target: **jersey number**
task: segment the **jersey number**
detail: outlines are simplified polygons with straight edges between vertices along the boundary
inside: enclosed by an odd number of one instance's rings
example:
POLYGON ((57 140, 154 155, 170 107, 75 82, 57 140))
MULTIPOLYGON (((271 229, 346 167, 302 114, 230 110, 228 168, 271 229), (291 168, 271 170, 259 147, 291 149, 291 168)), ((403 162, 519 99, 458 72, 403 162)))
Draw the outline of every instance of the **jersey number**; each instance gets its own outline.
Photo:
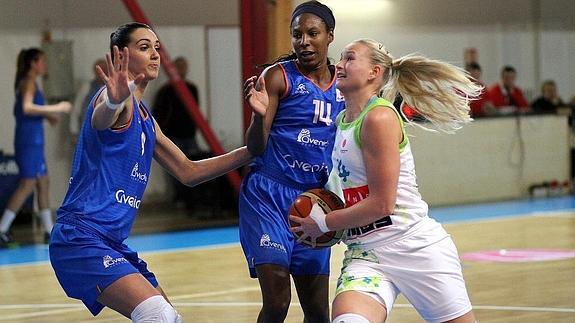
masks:
POLYGON ((329 126, 333 122, 331 118, 331 112, 332 108, 331 103, 327 103, 323 101, 319 100, 313 100, 313 102, 315 109, 313 123, 318 123, 319 121, 323 122, 327 125, 329 126))

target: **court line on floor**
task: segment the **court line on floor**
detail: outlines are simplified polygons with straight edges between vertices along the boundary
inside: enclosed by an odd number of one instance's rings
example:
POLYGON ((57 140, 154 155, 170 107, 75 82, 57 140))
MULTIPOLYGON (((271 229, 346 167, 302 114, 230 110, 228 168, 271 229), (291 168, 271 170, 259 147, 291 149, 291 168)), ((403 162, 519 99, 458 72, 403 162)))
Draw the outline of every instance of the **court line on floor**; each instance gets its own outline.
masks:
MULTIPOLYGON (((575 308, 542 307, 516 306, 481 305, 474 305, 473 310, 485 310, 508 311, 538 312, 547 312, 570 313, 575 313, 575 308)), ((179 307, 211 307, 209 306, 218 307, 237 307, 254 306, 258 307, 263 304, 260 302, 194 302, 190 303, 174 303, 174 306, 179 307)), ((394 304, 393 308, 413 308, 412 304, 394 304)), ((298 307, 301 305, 296 302, 291 302, 289 307, 298 307)))
POLYGON ((260 290, 259 286, 255 286, 257 287, 251 287, 239 288, 228 290, 217 291, 211 292, 198 293, 190 294, 186 294, 174 296, 170 296, 170 300, 178 300, 191 298, 206 297, 213 296, 228 295, 232 293, 251 292, 249 291, 259 292, 260 290))
MULTIPOLYGON (((12 305, 0 305, 0 310, 9 310, 20 309, 20 310, 41 308, 46 309, 54 309, 56 310, 22 314, 18 314, 24 317, 32 317, 49 314, 58 314, 83 309, 85 307, 81 304, 14 304, 12 305)), ((510 306, 488 305, 474 305, 472 309, 477 310, 514 311, 529 312, 545 312, 568 313, 575 313, 575 308, 548 307, 526 306, 510 306)), ((248 306, 259 307, 263 304, 260 302, 173 302, 175 307, 244 307, 248 306)), ((394 308, 412 308, 412 304, 394 304, 394 308)), ((297 307, 301 305, 297 302, 291 302, 289 306, 297 307)), ((201 293, 192 297, 197 297, 204 296, 210 293, 201 293)), ((3 315, 0 319, 0 321, 4 320, 9 316, 3 315)), ((252 289, 243 289, 237 291, 247 291, 252 289)), ((182 295, 188 298, 191 295, 182 295)), ((171 299, 175 299, 179 297, 171 297, 171 299)), ((10 316, 12 319, 16 316, 10 316)), ((228 290, 227 294, 231 293, 228 290)))
MULTIPOLYGON (((541 200, 525 200, 445 207, 430 208, 430 216, 434 218, 443 224, 449 225, 453 224, 499 220, 528 216, 539 215, 549 215, 567 212, 575 212, 575 197, 552 198, 541 200)), ((148 235, 136 235, 128 239, 127 243, 141 254, 199 249, 214 247, 218 248, 218 245, 239 245, 239 235, 237 227, 226 227, 176 232, 160 233, 148 235), (195 241, 192 246, 180 243, 183 242, 195 241), (158 245, 164 248, 158 249, 158 245)), ((44 264, 48 262, 48 256, 47 247, 42 248, 34 247, 25 247, 19 250, 0 250, 0 268, 22 265, 39 264, 44 264)))
MULTIPOLYGON (((575 217, 575 209, 562 209, 564 210, 542 211, 535 211, 531 213, 504 215, 497 215, 492 217, 474 218, 463 220, 444 221, 440 222, 447 227, 451 227, 454 225, 465 225, 479 223, 490 223, 514 220, 518 218, 546 217, 569 218, 575 217)), ((201 245, 164 248, 160 249, 139 251, 138 253, 143 256, 172 253, 185 252, 200 250, 205 250, 231 248, 240 246, 240 242, 228 242, 226 243, 220 243, 201 245)), ((0 264, 0 269, 42 265, 49 265, 49 261, 45 260, 37 261, 9 264, 0 264)), ((35 246, 31 252, 47 252, 47 246, 35 246)), ((188 234, 193 237, 194 231, 193 230, 186 232, 176 232, 171 234, 188 234)), ((236 227, 227 229, 237 230, 236 227)), ((169 232, 160 235, 169 235, 169 232)), ((146 237, 140 236, 139 239, 146 237)), ((133 249, 139 250, 137 247, 133 249)))
POLYGON ((6 309, 26 309, 35 308, 33 309, 42 308, 58 308, 52 310, 42 311, 38 311, 31 313, 23 313, 10 315, 10 314, 0 316, 0 321, 8 321, 12 322, 17 319, 26 319, 38 317, 42 317, 67 313, 84 310, 84 306, 80 304, 22 304, 20 305, 0 305, 0 310, 4 309, 4 307, 9 307, 6 309))

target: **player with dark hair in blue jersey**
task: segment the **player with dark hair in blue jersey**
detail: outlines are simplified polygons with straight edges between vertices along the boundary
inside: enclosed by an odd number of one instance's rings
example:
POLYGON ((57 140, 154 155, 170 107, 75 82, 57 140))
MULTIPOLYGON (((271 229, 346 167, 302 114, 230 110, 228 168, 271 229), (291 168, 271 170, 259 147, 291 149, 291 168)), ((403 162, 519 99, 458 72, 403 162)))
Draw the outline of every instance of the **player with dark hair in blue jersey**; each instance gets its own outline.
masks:
POLYGON ((316 1, 308 1, 297 6, 292 13, 290 32, 294 53, 278 61, 264 70, 257 85, 255 77, 249 78, 244 87, 246 96, 252 107, 258 106, 260 97, 254 87, 267 92, 269 99, 267 111, 263 117, 255 115, 247 134, 247 143, 251 151, 261 154, 254 161, 250 172, 243 181, 239 200, 240 214, 240 241, 248 263, 251 277, 258 278, 263 298, 263 306, 257 322, 283 322, 287 315, 291 296, 290 274, 294 281, 306 322, 329 322, 329 281, 330 249, 313 249, 297 242, 289 230, 288 211, 291 204, 299 194, 308 189, 322 187, 326 184, 332 165, 331 156, 336 128, 335 118, 344 106, 343 98, 336 92, 334 67, 328 60, 328 47, 334 38, 335 19, 331 10, 326 6, 316 1))
POLYGON ((178 147, 164 135, 142 100, 147 84, 157 78, 160 66, 160 43, 157 36, 149 26, 139 23, 130 23, 120 26, 111 36, 111 54, 106 55, 108 75, 98 67, 98 75, 106 84, 93 98, 89 105, 77 144, 68 191, 58 212, 50 246, 50 260, 59 282, 69 297, 81 300, 94 316, 106 306, 137 322, 181 322, 181 317, 168 301, 155 276, 136 252, 124 243, 133 224, 150 176, 152 158, 184 184, 192 186, 225 173, 250 161, 252 157, 245 146, 214 158, 197 161, 190 161, 178 147))
POLYGON ((14 114, 16 121, 16 125, 14 141, 15 157, 18 166, 20 178, 18 186, 9 199, 0 221, 0 247, 8 247, 14 242, 9 230, 19 210, 31 194, 36 191, 40 217, 45 231, 45 241, 49 240, 50 233, 53 224, 51 210, 49 206, 49 180, 44 153, 44 118, 52 124, 58 123, 58 114, 69 112, 72 107, 70 103, 65 101, 46 106, 43 94, 37 83, 38 77, 46 74, 47 70, 46 54, 38 48, 22 49, 18 56, 14 88, 16 96, 14 107, 14 114))

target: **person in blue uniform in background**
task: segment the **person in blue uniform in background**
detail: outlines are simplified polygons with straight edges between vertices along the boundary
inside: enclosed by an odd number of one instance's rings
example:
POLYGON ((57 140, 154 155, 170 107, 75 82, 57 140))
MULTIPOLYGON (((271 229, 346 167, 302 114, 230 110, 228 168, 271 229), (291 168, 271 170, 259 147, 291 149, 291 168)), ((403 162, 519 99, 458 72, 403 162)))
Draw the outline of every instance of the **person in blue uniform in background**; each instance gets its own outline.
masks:
POLYGON ((15 157, 19 170, 20 179, 17 187, 8 201, 0 222, 0 247, 10 246, 14 241, 9 230, 19 210, 32 193, 36 191, 40 218, 45 232, 45 240, 47 243, 53 224, 51 210, 49 204, 49 180, 44 151, 44 118, 54 125, 58 122, 60 113, 68 113, 72 107, 70 103, 65 101, 46 106, 43 94, 37 83, 38 77, 45 75, 47 71, 47 65, 45 53, 37 48, 22 49, 17 58, 17 69, 14 86, 16 97, 14 108, 14 114, 16 121, 16 125, 14 141, 15 157))
POLYGON ((68 296, 82 301, 92 314, 96 315, 106 306, 137 322, 182 322, 181 317, 169 302, 157 279, 137 253, 124 243, 128 235, 142 202, 142 198, 150 177, 152 158, 180 181, 191 186, 216 177, 249 162, 252 158, 245 146, 214 158, 196 161, 189 160, 179 148, 164 135, 145 104, 141 101, 148 83, 157 78, 160 67, 160 43, 155 33, 149 26, 139 23, 130 23, 120 26, 111 34, 110 45, 111 54, 107 54, 107 76, 99 67, 97 72, 106 85, 93 98, 89 105, 76 148, 68 190, 64 200, 58 211, 50 245, 50 260, 58 280, 68 296))
POLYGON ((264 303, 256 322, 283 322, 287 314, 291 298, 290 274, 293 278, 306 322, 329 322, 328 292, 330 249, 313 249, 296 242, 289 229, 288 209, 298 195, 308 189, 322 187, 326 184, 332 166, 331 155, 336 128, 334 119, 344 106, 343 98, 338 96, 335 86, 335 71, 328 59, 328 47, 334 37, 335 19, 331 10, 326 6, 316 1, 308 1, 297 6, 292 13, 290 31, 294 53, 279 60, 265 69, 257 82, 255 77, 249 78, 244 87, 246 97, 253 108, 258 105, 255 87, 261 87, 269 96, 269 107, 264 117, 255 114, 247 134, 247 144, 251 151, 260 154, 251 165, 251 170, 242 183, 239 201, 240 221, 240 240, 248 264, 251 277, 258 279, 264 303))

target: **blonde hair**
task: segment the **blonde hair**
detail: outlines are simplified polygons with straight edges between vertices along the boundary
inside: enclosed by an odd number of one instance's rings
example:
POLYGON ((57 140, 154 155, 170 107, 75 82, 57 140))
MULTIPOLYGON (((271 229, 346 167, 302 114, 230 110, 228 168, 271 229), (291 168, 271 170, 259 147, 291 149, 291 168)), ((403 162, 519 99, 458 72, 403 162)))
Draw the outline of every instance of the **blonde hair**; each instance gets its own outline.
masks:
MULTIPOLYGON (((469 74, 464 70, 448 63, 412 54, 395 59, 385 48, 382 44, 370 39, 361 39, 353 42, 365 45, 369 50, 371 63, 384 67, 382 85, 378 95, 393 103, 398 93, 403 97, 403 101, 429 121, 439 130, 450 133, 462 127, 462 125, 471 121, 469 104, 470 100, 477 99, 484 87, 473 82, 469 74)), ((428 130, 432 130, 423 126, 419 125, 428 130)))

